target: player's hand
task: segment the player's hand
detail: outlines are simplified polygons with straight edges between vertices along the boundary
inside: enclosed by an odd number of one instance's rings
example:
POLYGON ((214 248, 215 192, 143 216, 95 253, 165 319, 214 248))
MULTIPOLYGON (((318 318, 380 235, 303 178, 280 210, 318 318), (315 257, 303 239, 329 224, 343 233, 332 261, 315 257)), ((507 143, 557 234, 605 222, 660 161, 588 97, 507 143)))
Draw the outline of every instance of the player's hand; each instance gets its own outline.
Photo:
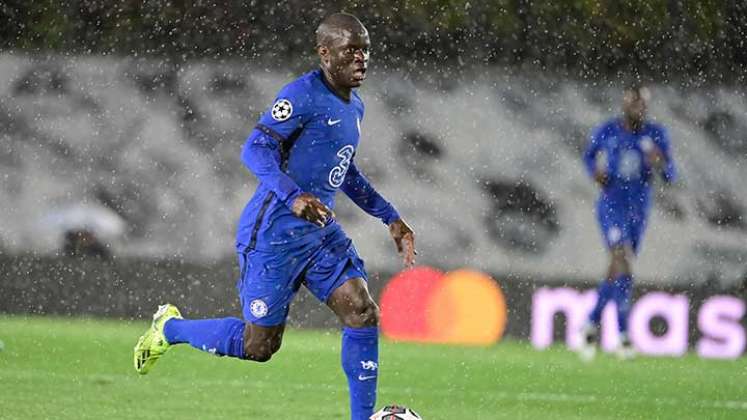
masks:
POLYGON ((596 171, 594 175, 594 179, 599 186, 603 187, 607 185, 609 179, 607 173, 603 171, 596 171))
POLYGON ((649 166, 650 167, 657 171, 661 171, 664 166, 664 156, 660 148, 651 138, 646 137, 640 141, 640 147, 645 156, 646 161, 649 166))
POLYGON ((664 155, 658 147, 655 147, 645 154, 646 160, 649 166, 657 172, 663 170, 665 162, 664 155))
POLYGON ((291 211, 298 217, 304 219, 321 227, 325 225, 328 220, 335 217, 334 213, 315 196, 313 194, 304 192, 295 199, 292 204, 291 211))
POLYGON ((410 268, 414 266, 417 253, 415 249, 415 242, 414 233, 411 227, 401 219, 398 219, 390 224, 389 227, 390 233, 396 245, 398 253, 403 257, 403 263, 406 268, 410 268))

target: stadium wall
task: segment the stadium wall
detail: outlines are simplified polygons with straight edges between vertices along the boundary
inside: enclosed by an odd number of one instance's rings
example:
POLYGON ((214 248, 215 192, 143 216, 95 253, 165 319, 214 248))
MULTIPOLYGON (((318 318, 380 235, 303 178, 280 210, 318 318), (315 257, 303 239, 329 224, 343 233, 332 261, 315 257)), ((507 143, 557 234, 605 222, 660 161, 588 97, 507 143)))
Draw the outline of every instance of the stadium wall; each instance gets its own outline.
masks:
MULTIPOLYGON (((124 228, 107 240, 111 252, 120 258, 177 259, 201 262, 232 258, 236 218, 257 184, 238 159, 242 143, 279 88, 298 74, 283 69, 262 67, 259 63, 193 61, 177 65, 167 61, 83 56, 27 56, 4 53, 0 59, 0 252, 53 255, 61 249, 61 211, 79 205, 93 207, 117 219, 124 228)), ((505 273, 520 278, 590 279, 605 271, 606 259, 593 210, 597 189, 583 171, 579 155, 593 126, 618 112, 621 84, 613 80, 569 81, 545 74, 510 74, 501 69, 486 67, 460 72, 402 73, 374 68, 361 94, 368 105, 356 162, 409 221, 417 232, 420 263, 447 268, 470 266, 489 273, 505 273)), ((747 105, 744 88, 682 86, 653 84, 652 117, 669 127, 682 181, 669 190, 657 188, 655 204, 636 270, 639 279, 656 284, 698 285, 707 282, 737 286, 747 274, 747 199, 747 139, 747 105)), ((373 272, 394 273, 401 264, 385 228, 340 196, 335 213, 373 272)), ((93 217, 76 223, 109 226, 93 217)))
MULTIPOLYGON (((179 305, 186 317, 240 316, 241 312, 234 287, 238 272, 234 261, 196 264, 175 260, 117 259, 111 262, 94 259, 0 256, 0 312, 15 314, 112 317, 122 319, 146 319, 160 303, 169 302, 179 305)), ((505 300, 504 319, 492 319, 475 300, 459 302, 470 297, 458 288, 447 290, 446 300, 435 300, 422 289, 409 291, 414 298, 397 306, 382 301, 384 290, 394 284, 393 278, 405 279, 418 270, 393 275, 372 273, 369 283, 373 295, 382 305, 384 334, 393 339, 406 339, 412 341, 492 345, 507 337, 531 341, 538 349, 566 340, 571 347, 577 345, 575 332, 593 303, 593 282, 582 279, 553 279, 494 275, 490 276, 505 300), (404 337, 398 323, 408 329, 428 317, 439 320, 439 331, 453 325, 458 329, 449 336, 428 336, 428 330, 418 336, 404 337), (502 322, 500 333, 485 342, 463 341, 464 331, 490 329, 493 322, 502 322), (459 312, 459 305, 473 307, 472 313, 459 312)), ((721 288, 715 283, 688 288, 672 287, 664 289, 657 285, 643 284, 636 287, 631 329, 643 349, 652 354, 676 356, 691 348, 708 357, 740 357, 745 349, 745 298, 747 294, 744 287, 721 288), (635 326, 636 319, 645 325, 635 326)), ((301 328, 339 328, 339 323, 330 311, 303 288, 291 308, 289 325, 301 328)), ((611 349, 615 343, 613 310, 609 308, 603 319, 603 344, 611 349)), ((412 278, 419 287, 437 279, 417 276, 412 278)), ((463 276, 454 279, 463 286, 468 280, 463 276)), ((408 291, 401 288, 393 293, 402 295, 408 291)))

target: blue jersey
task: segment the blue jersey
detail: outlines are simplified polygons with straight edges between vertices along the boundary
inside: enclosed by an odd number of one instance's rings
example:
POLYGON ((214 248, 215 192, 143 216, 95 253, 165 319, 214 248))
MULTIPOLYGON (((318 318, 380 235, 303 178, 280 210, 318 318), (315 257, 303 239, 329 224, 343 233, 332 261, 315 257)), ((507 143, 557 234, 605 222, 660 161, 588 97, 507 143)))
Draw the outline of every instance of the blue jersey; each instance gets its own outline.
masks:
POLYGON ((338 189, 342 189, 360 207, 388 224, 399 217, 394 208, 379 195, 355 166, 354 157, 359 140, 361 123, 364 115, 364 104, 354 91, 348 100, 337 95, 327 84, 321 70, 315 70, 306 74, 282 88, 271 108, 261 116, 258 123, 247 140, 242 153, 242 161, 261 180, 258 188, 241 215, 237 233, 237 246, 261 249, 280 245, 297 244, 316 239, 325 234, 340 228, 335 220, 329 220, 323 228, 296 216, 290 210, 293 202, 303 191, 313 194, 332 210, 335 206, 335 196, 338 189))
POLYGON ((649 202, 652 169, 645 156, 648 149, 656 147, 662 152, 665 162, 661 175, 666 182, 675 180, 676 170, 671 156, 670 143, 666 130, 657 124, 646 121, 636 133, 626 130, 621 119, 615 118, 603 124, 593 131, 588 147, 584 154, 584 162, 588 172, 592 177, 599 168, 607 173, 608 181, 601 191, 600 200, 616 207, 623 207, 645 211, 649 202))
POLYGON ((593 176, 596 171, 604 171, 607 175, 607 183, 602 189, 597 206, 597 215, 605 242, 609 248, 628 243, 637 254, 645 230, 650 200, 652 168, 646 158, 646 153, 655 147, 659 149, 663 155, 665 162, 661 175, 666 182, 672 182, 676 175, 667 134, 663 127, 653 123, 645 122, 637 132, 631 132, 625 129, 620 119, 612 119, 594 130, 588 147, 584 154, 584 163, 589 174, 593 176))

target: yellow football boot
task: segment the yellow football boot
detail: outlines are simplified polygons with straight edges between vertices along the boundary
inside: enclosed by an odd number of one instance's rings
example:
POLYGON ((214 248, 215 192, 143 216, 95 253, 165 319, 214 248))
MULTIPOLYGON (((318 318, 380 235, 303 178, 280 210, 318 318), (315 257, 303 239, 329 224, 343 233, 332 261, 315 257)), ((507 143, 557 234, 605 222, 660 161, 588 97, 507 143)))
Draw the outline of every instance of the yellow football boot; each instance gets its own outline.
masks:
POLYGON ((159 306, 157 311, 153 316, 153 320, 151 325, 147 331, 140 337, 134 349, 134 366, 137 372, 142 375, 147 374, 160 357, 169 349, 170 345, 167 341, 163 332, 166 321, 173 318, 183 319, 176 306, 169 304, 159 306))

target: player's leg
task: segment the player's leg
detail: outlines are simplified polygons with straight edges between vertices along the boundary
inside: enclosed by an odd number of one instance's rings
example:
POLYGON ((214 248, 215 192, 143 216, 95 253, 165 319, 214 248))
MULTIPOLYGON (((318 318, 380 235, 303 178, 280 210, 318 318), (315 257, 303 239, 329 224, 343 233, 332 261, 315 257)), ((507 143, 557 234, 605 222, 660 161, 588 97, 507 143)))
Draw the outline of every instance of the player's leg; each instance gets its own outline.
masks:
POLYGON ((154 364, 168 349, 171 345, 187 343, 197 349, 221 356, 227 356, 260 362, 268 361, 281 346, 284 329, 284 324, 270 327, 264 327, 245 322, 237 318, 226 318, 191 320, 181 318, 173 305, 162 305, 154 317, 153 325, 139 340, 135 348, 135 369, 142 374, 147 374, 154 364), (172 315, 164 320, 164 311, 176 311, 176 315, 172 315))
POLYGON ((625 275, 618 277, 615 281, 615 293, 614 298, 617 309, 618 328, 620 340, 617 350, 617 355, 623 359, 627 359, 633 356, 633 350, 631 342, 628 335, 628 320, 631 304, 632 290, 633 280, 631 275, 625 275))
POLYGON ((219 356, 226 356, 238 358, 244 358, 244 344, 245 322, 239 318, 231 317, 224 318, 204 319, 171 319, 165 323, 163 331, 166 341, 171 345, 186 343, 197 349, 219 356))
POLYGON ((629 276, 630 270, 629 255, 628 247, 621 243, 612 247, 609 252, 610 256, 610 260, 606 276, 601 282, 597 290, 597 301, 589 316, 589 320, 596 326, 600 325, 602 312, 607 303, 615 297, 617 279, 623 276, 629 276))
POLYGON ((364 420, 369 418, 373 412, 375 404, 378 373, 378 337, 379 311, 368 291, 366 281, 361 278, 351 278, 334 290, 327 303, 343 324, 342 349, 341 358, 343 369, 347 377, 350 395, 351 415, 351 420, 364 420))
POLYGON ((286 260, 287 254, 281 253, 264 254, 254 251, 248 254, 240 253, 239 258, 241 273, 237 286, 242 303, 245 320, 233 317, 206 319, 183 319, 174 305, 165 305, 161 308, 169 308, 171 316, 154 316, 153 325, 139 341, 135 348, 135 369, 142 374, 147 373, 153 365, 168 349, 171 345, 186 343, 197 349, 221 356, 226 356, 262 362, 268 360, 280 348, 286 319, 290 302, 298 288, 293 279, 297 278, 298 264, 293 264, 286 260), (268 266, 278 270, 266 270, 268 266))
POLYGON ((193 320, 183 319, 172 319, 167 322, 164 329, 164 336, 170 345, 186 343, 197 349, 221 356, 227 356, 260 362, 268 361, 274 353, 278 351, 281 345, 285 324, 267 327, 253 324, 237 318, 230 318, 204 319, 193 320))
POLYGON ((285 324, 269 327, 265 327, 253 324, 247 322, 244 337, 244 358, 251 361, 264 362, 270 360, 271 356, 279 351, 282 343, 283 334, 285 329, 285 324))
POLYGON ((594 306, 588 317, 587 321, 582 328, 581 333, 581 346, 579 349, 579 353, 582 359, 588 361, 594 358, 596 351, 596 346, 599 341, 602 312, 610 300, 614 299, 616 291, 616 286, 614 280, 620 271, 625 269, 624 257, 625 251, 622 245, 612 246, 609 252, 610 260, 606 277, 601 280, 597 289, 596 301, 594 306))
POLYGON ((614 282, 616 277, 630 268, 626 261, 625 238, 625 216, 614 204, 599 200, 597 207, 597 216, 604 242, 609 252, 609 263, 605 277, 599 282, 595 304, 588 316, 588 320, 582 328, 581 332, 579 353, 582 359, 589 360, 595 356, 596 350, 596 344, 599 340, 599 336, 602 312, 610 300, 614 298, 616 288, 614 282))
POLYGON ((369 293, 367 287, 367 282, 362 278, 352 278, 347 280, 333 291, 327 303, 340 320, 345 327, 354 328, 378 327, 379 321, 379 311, 378 307, 369 293))
POLYGON ((624 223, 623 216, 618 210, 616 206, 601 199, 597 205, 597 215, 598 221, 604 242, 608 250, 609 256, 609 262, 606 275, 599 284, 597 291, 597 298, 593 310, 589 313, 588 323, 585 329, 590 331, 598 329, 601 319, 602 312, 608 301, 612 298, 613 290, 613 283, 617 271, 623 269, 623 230, 622 228, 624 223))
POLYGON ((225 318, 190 320, 182 318, 175 306, 168 304, 160 306, 154 317, 153 324, 139 340, 134 349, 134 355, 135 369, 141 374, 147 374, 158 359, 173 345, 183 343, 188 343, 197 349, 221 356, 244 358, 244 345, 245 323, 242 319, 230 317, 225 318))
POLYGON ((277 249, 271 252, 253 251, 239 255, 241 275, 237 286, 246 324, 243 337, 243 359, 261 362, 266 362, 280 349, 285 329, 285 324, 291 302, 300 287, 301 274, 314 250, 312 246, 290 249, 277 249))
POLYGON ((617 352, 618 356, 625 359, 633 357, 634 353, 633 347, 628 334, 628 321, 632 300, 632 293, 634 278, 632 272, 632 264, 634 259, 638 252, 645 229, 646 223, 646 216, 645 211, 641 211, 630 217, 628 246, 626 248, 626 256, 627 270, 615 278, 615 291, 614 300, 616 304, 617 310, 618 329, 620 334, 620 344, 617 352))
POLYGON ((349 385, 351 420, 366 420, 372 415, 375 404, 378 368, 378 329, 379 317, 378 308, 368 292, 364 265, 350 241, 341 230, 328 236, 320 250, 310 259, 310 263, 305 273, 306 287, 322 302, 326 303, 339 318, 343 325, 341 363, 349 385))
POLYGON ((618 328, 620 340, 616 352, 619 357, 627 359, 633 356, 632 347, 627 332, 627 322, 630 311, 633 279, 631 269, 634 252, 631 245, 625 245, 624 251, 620 265, 626 268, 615 273, 613 284, 612 298, 616 304, 617 314, 618 328))
POLYGON ((245 294, 241 298, 242 302, 248 302, 243 314, 248 321, 233 317, 210 319, 189 319, 173 318, 164 323, 163 334, 169 345, 187 343, 197 349, 221 356, 227 356, 260 362, 268 361, 280 348, 284 331, 288 305, 286 300, 292 298, 292 294, 288 298, 285 293, 275 297, 269 296, 263 288, 243 288, 245 294), (264 297, 259 297, 254 292, 264 297))

